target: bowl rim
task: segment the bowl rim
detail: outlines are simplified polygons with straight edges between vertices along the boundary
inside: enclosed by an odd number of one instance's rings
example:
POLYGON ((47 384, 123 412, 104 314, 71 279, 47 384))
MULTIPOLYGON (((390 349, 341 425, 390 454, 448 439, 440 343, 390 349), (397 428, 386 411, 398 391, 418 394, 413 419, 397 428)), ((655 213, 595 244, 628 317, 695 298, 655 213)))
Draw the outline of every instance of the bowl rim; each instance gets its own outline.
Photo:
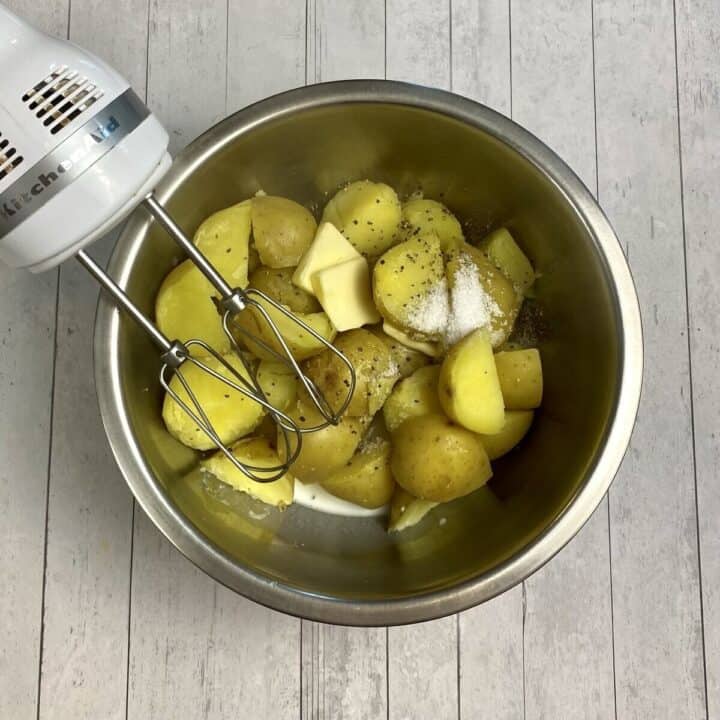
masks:
MULTIPOLYGON (((221 583, 253 601, 291 615, 322 622, 359 626, 380 626, 413 623, 442 617, 487 601, 523 581, 557 554, 585 524, 602 500, 618 470, 630 440, 640 400, 643 371, 643 346, 640 308, 631 272, 612 226, 586 186, 548 146, 512 120, 479 103, 447 91, 388 80, 346 80, 306 86, 275 95, 234 113, 205 132, 181 152, 156 191, 161 203, 211 155, 253 128, 283 116, 330 105, 353 103, 395 104, 438 113, 486 132, 515 150, 557 187, 587 229, 605 263, 621 330, 618 347, 621 375, 613 413, 602 444, 587 471, 586 481, 547 528, 537 537, 492 570, 447 588, 389 600, 345 600, 318 595, 283 584, 238 564, 191 523, 175 505, 154 477, 134 440, 123 398, 117 352, 120 313, 101 294, 96 315, 94 342, 95 385, 102 419, 114 457, 137 502, 167 539, 196 566, 221 583)), ((108 265, 109 272, 124 289, 150 218, 136 211, 122 231, 108 265)))

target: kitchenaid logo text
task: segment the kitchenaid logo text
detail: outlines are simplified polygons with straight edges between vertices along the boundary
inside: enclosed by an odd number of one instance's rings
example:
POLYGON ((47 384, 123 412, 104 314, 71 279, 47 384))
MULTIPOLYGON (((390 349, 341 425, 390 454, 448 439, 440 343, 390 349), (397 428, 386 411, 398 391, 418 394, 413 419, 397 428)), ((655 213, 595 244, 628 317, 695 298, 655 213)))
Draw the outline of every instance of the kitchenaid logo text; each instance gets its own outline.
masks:
POLYGON ((44 193, 68 172, 82 164, 97 145, 101 144, 118 130, 120 124, 114 116, 110 116, 106 125, 99 126, 87 135, 84 144, 71 153, 69 157, 58 164, 55 170, 39 174, 34 184, 28 188, 28 192, 23 192, 4 202, 0 208, 0 217, 4 220, 9 220, 32 204, 33 200, 44 193))

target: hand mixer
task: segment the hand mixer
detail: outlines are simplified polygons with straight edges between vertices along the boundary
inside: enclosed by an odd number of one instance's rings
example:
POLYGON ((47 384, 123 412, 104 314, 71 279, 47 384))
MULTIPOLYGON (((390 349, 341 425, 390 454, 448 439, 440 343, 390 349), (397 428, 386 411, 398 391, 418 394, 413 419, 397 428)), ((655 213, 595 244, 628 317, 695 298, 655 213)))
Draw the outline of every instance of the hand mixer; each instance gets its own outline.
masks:
POLYGON ((300 453, 303 435, 338 423, 355 389, 355 371, 346 357, 326 339, 260 290, 232 288, 174 221, 152 192, 171 165, 166 131, 118 73, 92 54, 39 32, 0 4, 0 259, 11 266, 37 272, 52 268, 74 255, 109 294, 117 306, 127 312, 159 348, 162 366, 158 377, 163 388, 238 469, 258 482, 270 482, 282 476, 300 453), (187 254, 220 295, 213 299, 222 318, 223 329, 248 376, 235 369, 222 355, 201 340, 169 340, 83 249, 122 221, 141 204, 187 254), (258 467, 240 461, 220 438, 181 370, 188 362, 263 406, 277 423, 284 444, 279 456, 285 460, 274 467, 258 467), (255 367, 232 332, 232 320, 240 312, 254 312, 259 322, 265 322, 282 351, 272 348, 260 337, 251 338, 294 372, 324 420, 323 424, 301 428, 286 414, 269 403, 256 378, 255 367), (303 329, 339 358, 348 369, 350 378, 347 397, 339 408, 332 408, 314 383, 303 372, 267 309, 267 304, 303 329), (189 352, 194 346, 218 361, 224 372, 219 372, 189 352), (176 375, 188 398, 184 400, 169 384, 176 375))

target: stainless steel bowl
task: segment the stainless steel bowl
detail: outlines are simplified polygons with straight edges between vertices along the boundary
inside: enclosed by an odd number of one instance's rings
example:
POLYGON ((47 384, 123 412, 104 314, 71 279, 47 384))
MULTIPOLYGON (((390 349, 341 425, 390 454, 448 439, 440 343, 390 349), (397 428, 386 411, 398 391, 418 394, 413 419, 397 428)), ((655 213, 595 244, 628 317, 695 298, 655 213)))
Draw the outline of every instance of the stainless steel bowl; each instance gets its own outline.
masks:
MULTIPOLYGON (((407 623, 445 615, 487 600, 526 578, 572 538, 600 502, 619 466, 631 434, 641 390, 642 344, 639 308, 630 273, 613 230, 587 189, 552 151, 513 122, 480 105, 445 92, 385 81, 356 81, 312 86, 273 97, 234 115, 207 132, 180 155, 158 193, 183 227, 191 232, 209 214, 263 189, 316 207, 344 181, 366 177, 387 182, 405 194, 422 187, 428 196, 443 199, 477 234, 492 226, 507 225, 514 231, 540 273, 536 291, 546 326, 541 342, 547 386, 543 406, 523 448, 498 462, 491 486, 442 508, 420 528, 389 538, 378 519, 348 519, 322 515, 294 506, 284 513, 262 511, 238 494, 203 490, 195 455, 170 438, 161 423, 156 353, 139 331, 104 301, 99 302, 95 342, 96 381, 103 419, 116 459, 137 500, 158 527, 181 552, 214 578, 249 598, 282 611, 326 622, 363 625, 407 623)), ((138 210, 128 223, 113 254, 109 269, 142 308, 151 313, 159 284, 178 257, 174 244, 138 210)))

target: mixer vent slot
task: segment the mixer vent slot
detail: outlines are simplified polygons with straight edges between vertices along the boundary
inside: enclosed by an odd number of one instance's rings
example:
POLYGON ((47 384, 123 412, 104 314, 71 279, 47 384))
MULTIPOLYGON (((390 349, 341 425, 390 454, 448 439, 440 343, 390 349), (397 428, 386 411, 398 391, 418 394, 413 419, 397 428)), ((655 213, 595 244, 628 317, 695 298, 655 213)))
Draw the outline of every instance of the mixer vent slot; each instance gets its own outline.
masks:
POLYGON ((19 154, 15 148, 5 136, 0 131, 0 181, 8 175, 23 162, 23 156, 19 154))
POLYGON ((61 66, 53 71, 44 79, 23 95, 22 100, 53 136, 61 131, 86 111, 103 96, 103 92, 87 78, 66 66, 61 66))

